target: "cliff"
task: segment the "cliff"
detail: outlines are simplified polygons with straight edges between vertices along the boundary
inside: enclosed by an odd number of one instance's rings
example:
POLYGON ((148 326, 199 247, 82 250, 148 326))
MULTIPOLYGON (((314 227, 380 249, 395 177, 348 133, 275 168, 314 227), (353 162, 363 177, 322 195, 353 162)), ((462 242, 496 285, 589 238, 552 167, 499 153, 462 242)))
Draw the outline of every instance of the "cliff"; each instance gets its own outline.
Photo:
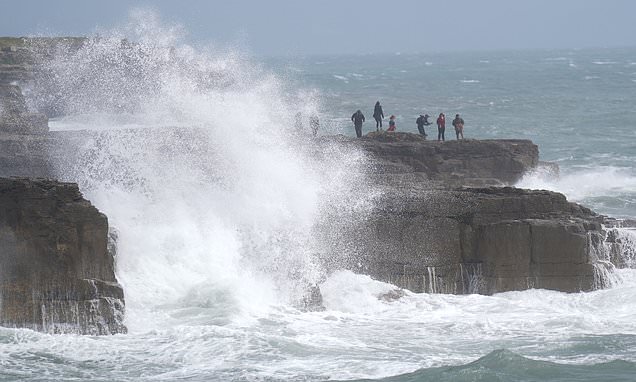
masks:
POLYGON ((81 196, 77 185, 47 180, 32 180, 20 178, 0 178, 0 324, 4 326, 24 327, 52 333, 110 334, 127 332, 122 322, 124 311, 123 289, 115 280, 113 258, 107 249, 108 227, 107 218, 81 196))
MULTIPOLYGON (((345 223, 325 225, 318 230, 323 236, 324 252, 319 254, 328 268, 347 267, 415 291, 454 293, 490 293, 531 288, 545 288, 571 292, 596 289, 607 285, 603 278, 611 267, 603 250, 607 233, 602 227, 603 218, 580 206, 568 202, 563 195, 544 191, 528 191, 502 187, 513 184, 540 164, 538 147, 528 140, 500 140, 428 141, 416 134, 402 133, 372 133, 359 140, 341 136, 320 138, 310 142, 319 156, 329 151, 319 149, 323 145, 340 145, 342 149, 362 150, 366 159, 365 174, 370 181, 364 193, 377 195, 371 215, 356 218, 353 225, 343 216, 333 215, 330 220, 345 223)), ((171 147, 197 142, 196 151, 209 151, 203 140, 186 138, 198 134, 196 130, 170 129, 163 131, 117 131, 101 133, 79 132, 48 132, 45 118, 28 110, 18 88, 12 85, 0 85, 3 113, 0 119, 0 176, 59 177, 51 168, 80 168, 101 144, 107 144, 109 134, 140 134, 159 145, 166 145, 166 133, 171 147)), ((89 296, 71 292, 78 296, 75 301, 85 301, 89 296)), ((74 283, 69 290, 82 290, 74 283)))
POLYGON ((331 249, 320 255, 325 264, 333 269, 343 266, 417 292, 444 293, 492 293, 533 288, 542 288, 570 292, 593 290, 606 286, 608 282, 605 277, 612 268, 605 250, 607 233, 602 226, 604 219, 586 208, 567 201, 562 194, 546 191, 534 191, 498 186, 512 184, 539 164, 537 147, 528 140, 472 140, 441 142, 424 140, 415 134, 403 133, 393 134, 368 134, 362 139, 339 138, 343 144, 357 146, 368 154, 368 175, 373 180, 368 195, 377 195, 372 212, 367 216, 332 227, 324 227, 326 247, 331 249))
POLYGON ((599 255, 605 236, 601 224, 602 218, 583 207, 567 201, 563 195, 547 191, 533 191, 510 188, 466 188, 452 189, 428 188, 423 185, 403 183, 398 185, 382 185, 383 193, 376 201, 374 210, 369 216, 338 235, 338 242, 332 242, 334 252, 324 254, 324 259, 338 258, 346 262, 346 267, 416 292, 465 294, 470 293, 490 294, 507 291, 540 288, 571 292, 594 290, 604 286, 600 276, 607 264, 599 255))
POLYGON ((0 84, 0 133, 33 134, 43 134, 48 132, 48 119, 44 114, 30 111, 28 109, 20 88, 14 85, 0 84))
POLYGON ((443 182, 448 185, 510 185, 520 180, 526 172, 537 167, 539 160, 538 147, 529 140, 451 140, 444 142, 425 140, 420 135, 398 132, 394 133, 371 133, 355 143, 373 157, 372 170, 373 174, 421 174, 425 179, 443 182))

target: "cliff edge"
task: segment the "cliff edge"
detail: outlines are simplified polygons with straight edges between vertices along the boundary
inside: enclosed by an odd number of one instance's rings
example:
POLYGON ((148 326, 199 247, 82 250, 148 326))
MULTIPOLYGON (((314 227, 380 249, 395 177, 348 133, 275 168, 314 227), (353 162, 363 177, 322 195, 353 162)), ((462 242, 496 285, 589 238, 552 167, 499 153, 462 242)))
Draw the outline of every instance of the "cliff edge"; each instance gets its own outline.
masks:
POLYGON ((16 178, 0 178, 0 326, 23 327, 51 333, 74 333, 95 335, 125 333, 127 328, 123 325, 124 305, 123 291, 115 278, 113 258, 107 249, 108 233, 108 219, 82 197, 76 184, 58 182, 49 180, 16 178))

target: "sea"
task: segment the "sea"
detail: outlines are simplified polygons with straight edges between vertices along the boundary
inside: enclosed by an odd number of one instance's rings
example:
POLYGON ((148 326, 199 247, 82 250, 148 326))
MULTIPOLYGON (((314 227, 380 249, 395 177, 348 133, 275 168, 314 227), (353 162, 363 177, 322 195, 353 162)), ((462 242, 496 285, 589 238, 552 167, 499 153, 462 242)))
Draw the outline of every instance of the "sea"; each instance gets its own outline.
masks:
MULTIPOLYGON (((40 333, 28 329, 0 328, 0 381, 560 381, 636 381, 636 270, 618 269, 610 288, 582 294, 536 289, 485 296, 411 293, 391 302, 377 297, 396 287, 344 269, 326 273, 312 257, 319 246, 314 227, 335 215, 322 213, 331 207, 361 214, 373 207, 373 198, 365 194, 364 157, 359 153, 333 149, 318 159, 299 148, 311 140, 308 116, 319 116, 319 135, 355 135, 350 116, 359 108, 367 118, 363 132, 375 131, 372 106, 380 100, 386 116, 396 115, 397 131, 417 132, 415 120, 421 114, 464 117, 466 139, 530 139, 539 146, 541 160, 558 164, 560 171, 538 171, 524 176, 518 187, 555 190, 603 215, 636 220, 636 48, 347 55, 258 57, 242 51, 188 44, 169 27, 147 18, 94 40, 79 52, 55 57, 46 67, 60 92, 31 102, 53 102, 65 112, 50 121, 51 131, 88 130, 94 134, 71 151, 86 153, 82 163, 56 164, 60 179, 78 182, 85 197, 106 214, 117 237, 116 274, 125 291, 127 335, 97 336, 40 333), (308 311, 299 304, 299 290, 309 282, 319 285, 325 310, 308 311), (175 126, 206 131, 203 150, 200 137, 190 150, 170 143, 178 137, 167 132, 175 126), (120 46, 123 34, 139 44, 141 52, 120 46)), ((636 232, 626 227, 623 231, 626 263, 636 265, 636 232)), ((436 128, 429 126, 427 139, 436 139, 436 128)), ((447 127, 446 140, 455 139, 452 129, 447 127)))

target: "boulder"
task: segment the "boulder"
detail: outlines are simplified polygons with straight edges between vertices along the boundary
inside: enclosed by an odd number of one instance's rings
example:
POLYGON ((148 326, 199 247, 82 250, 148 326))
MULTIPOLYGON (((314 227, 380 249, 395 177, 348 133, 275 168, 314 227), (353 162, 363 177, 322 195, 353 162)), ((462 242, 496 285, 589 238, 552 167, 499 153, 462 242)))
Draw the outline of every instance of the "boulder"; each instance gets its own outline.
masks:
POLYGON ((39 179, 9 178, 0 178, 0 326, 23 327, 51 333, 72 333, 96 335, 126 333, 126 328, 122 322, 124 311, 124 292, 114 276, 113 256, 107 251, 108 233, 108 219, 82 197, 76 184, 39 179))

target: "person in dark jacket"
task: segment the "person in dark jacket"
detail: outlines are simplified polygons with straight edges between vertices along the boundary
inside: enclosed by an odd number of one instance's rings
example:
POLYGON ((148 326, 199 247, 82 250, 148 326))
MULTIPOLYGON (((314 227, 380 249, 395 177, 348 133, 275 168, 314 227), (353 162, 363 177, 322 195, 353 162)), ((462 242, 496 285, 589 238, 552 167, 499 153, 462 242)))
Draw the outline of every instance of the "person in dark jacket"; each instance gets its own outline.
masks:
POLYGON ((463 132, 464 125, 464 121, 460 116, 459 114, 456 114, 455 118, 452 122, 453 125, 455 129, 456 135, 458 141, 460 139, 460 135, 462 140, 464 139, 463 132))
POLYGON ((426 137, 427 135, 425 132, 425 126, 427 126, 431 124, 428 120, 430 116, 427 114, 423 115, 420 115, 416 122, 418 130, 421 135, 426 137))
POLYGON ((314 137, 317 136, 318 131, 320 126, 320 123, 318 115, 316 113, 312 113, 310 116, 309 122, 312 133, 314 137))
POLYGON ((444 113, 440 113, 438 119, 437 118, 438 134, 438 140, 445 141, 444 132, 445 134, 445 117, 444 113))
POLYGON ((380 131, 379 130, 382 126, 382 121, 384 117, 382 106, 381 106, 379 101, 377 101, 374 108, 374 112, 373 116, 376 122, 376 131, 380 131))
POLYGON ((362 137, 362 125, 365 120, 364 116, 360 110, 358 110, 352 115, 351 119, 354 124, 356 134, 358 138, 362 137))

